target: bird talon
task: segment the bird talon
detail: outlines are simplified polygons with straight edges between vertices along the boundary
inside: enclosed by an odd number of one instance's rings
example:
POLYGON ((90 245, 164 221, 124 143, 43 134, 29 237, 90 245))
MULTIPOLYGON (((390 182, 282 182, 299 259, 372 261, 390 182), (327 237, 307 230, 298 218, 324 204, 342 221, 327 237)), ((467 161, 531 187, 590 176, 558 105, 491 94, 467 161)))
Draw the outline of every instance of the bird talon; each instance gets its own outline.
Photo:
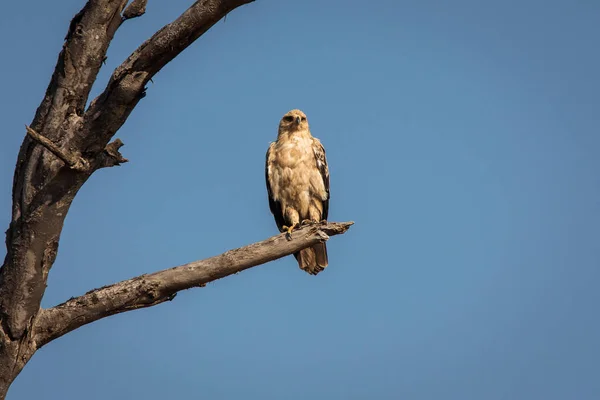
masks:
POLYGON ((300 224, 294 224, 289 227, 284 225, 283 228, 283 229, 287 231, 286 234, 286 238, 287 240, 291 240, 292 238, 292 231, 300 224))

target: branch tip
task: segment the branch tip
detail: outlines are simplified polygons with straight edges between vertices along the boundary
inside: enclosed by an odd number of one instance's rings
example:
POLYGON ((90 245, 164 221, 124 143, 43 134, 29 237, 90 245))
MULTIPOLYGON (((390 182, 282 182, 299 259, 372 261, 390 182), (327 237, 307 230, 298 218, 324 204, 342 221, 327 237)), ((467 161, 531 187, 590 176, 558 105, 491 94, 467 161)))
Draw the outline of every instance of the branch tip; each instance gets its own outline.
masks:
POLYGON ((128 159, 123 157, 119 150, 125 144, 118 138, 112 142, 107 145, 104 150, 105 159, 103 161, 101 167, 108 167, 117 166, 121 164, 121 163, 125 163, 129 161, 128 159))
POLYGON ((125 20, 134 18, 142 16, 146 12, 147 0, 133 0, 125 9, 122 15, 123 22, 125 20))

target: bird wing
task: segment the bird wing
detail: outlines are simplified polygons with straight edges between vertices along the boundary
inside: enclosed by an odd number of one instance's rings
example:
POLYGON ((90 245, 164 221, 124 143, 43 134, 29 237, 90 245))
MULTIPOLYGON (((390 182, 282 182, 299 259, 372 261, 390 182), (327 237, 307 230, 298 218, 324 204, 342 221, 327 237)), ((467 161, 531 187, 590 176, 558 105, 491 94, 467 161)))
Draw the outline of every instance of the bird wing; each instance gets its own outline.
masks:
POLYGON ((275 199, 272 189, 271 180, 271 176, 272 172, 271 170, 272 158, 274 158, 274 153, 275 143, 271 143, 266 154, 265 171, 265 176, 270 210, 274 216, 275 221, 277 226, 280 231, 283 231, 283 227, 285 224, 282 207, 280 202, 275 199))
POLYGON ((316 165, 318 169, 323 180, 324 185, 326 192, 326 199, 322 199, 323 209, 322 215, 322 219, 327 220, 328 216, 329 203, 330 193, 330 184, 329 171, 324 147, 318 139, 314 137, 313 142, 313 150, 315 157, 316 161, 316 165))

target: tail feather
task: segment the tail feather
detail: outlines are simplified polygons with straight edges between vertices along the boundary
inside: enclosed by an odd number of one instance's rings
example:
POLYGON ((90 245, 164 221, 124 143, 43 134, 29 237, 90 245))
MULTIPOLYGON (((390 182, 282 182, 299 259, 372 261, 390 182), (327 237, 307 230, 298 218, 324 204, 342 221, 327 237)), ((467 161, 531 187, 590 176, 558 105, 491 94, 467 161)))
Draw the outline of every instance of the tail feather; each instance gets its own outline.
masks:
POLYGON ((310 248, 304 249, 294 254, 300 268, 308 273, 312 275, 316 275, 327 267, 328 263, 328 259, 326 245, 325 243, 319 243, 310 248))

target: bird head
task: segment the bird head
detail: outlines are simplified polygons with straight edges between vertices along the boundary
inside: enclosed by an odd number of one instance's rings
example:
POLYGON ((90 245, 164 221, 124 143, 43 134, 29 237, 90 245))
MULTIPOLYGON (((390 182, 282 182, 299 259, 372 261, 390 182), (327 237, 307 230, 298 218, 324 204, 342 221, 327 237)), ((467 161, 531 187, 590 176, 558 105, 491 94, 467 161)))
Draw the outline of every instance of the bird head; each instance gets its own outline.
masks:
POLYGON ((306 116, 302 111, 298 109, 294 109, 285 114, 282 118, 279 125, 279 133, 293 133, 297 132, 308 131, 309 128, 308 123, 306 116))

